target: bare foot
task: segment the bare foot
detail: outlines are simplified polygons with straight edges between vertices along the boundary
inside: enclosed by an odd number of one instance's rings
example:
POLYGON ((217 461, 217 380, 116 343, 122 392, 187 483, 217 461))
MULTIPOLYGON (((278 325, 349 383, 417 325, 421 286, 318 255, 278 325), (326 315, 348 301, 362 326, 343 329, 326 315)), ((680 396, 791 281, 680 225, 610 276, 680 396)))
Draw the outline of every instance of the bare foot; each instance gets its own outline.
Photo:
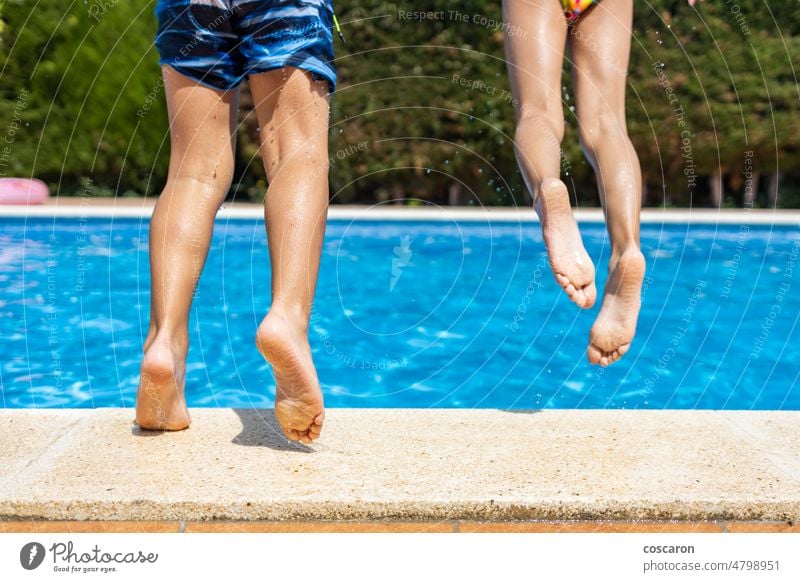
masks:
POLYGON ((589 308, 594 305, 597 295, 594 266, 583 245, 579 229, 572 212, 567 189, 564 183, 557 179, 547 179, 542 184, 536 202, 536 209, 541 221, 543 234, 551 267, 557 281, 572 301, 582 308, 589 308))
POLYGON ((590 344, 587 350, 587 355, 590 362, 605 367, 619 360, 628 350, 635 334, 641 301, 641 288, 646 266, 644 257, 638 248, 632 247, 621 254, 615 265, 609 265, 611 272, 606 284, 601 310, 590 332, 590 344))
POLYGON ((275 416, 288 439, 309 444, 320 437, 324 416, 323 397, 312 358, 307 336, 304 330, 273 309, 267 315, 258 328, 256 342, 259 350, 272 367, 277 384, 275 410, 275 416))
POLYGON ((175 431, 187 428, 191 423, 184 395, 185 360, 175 355, 168 342, 157 337, 146 350, 141 367, 141 373, 136 405, 136 422, 142 429, 175 431))

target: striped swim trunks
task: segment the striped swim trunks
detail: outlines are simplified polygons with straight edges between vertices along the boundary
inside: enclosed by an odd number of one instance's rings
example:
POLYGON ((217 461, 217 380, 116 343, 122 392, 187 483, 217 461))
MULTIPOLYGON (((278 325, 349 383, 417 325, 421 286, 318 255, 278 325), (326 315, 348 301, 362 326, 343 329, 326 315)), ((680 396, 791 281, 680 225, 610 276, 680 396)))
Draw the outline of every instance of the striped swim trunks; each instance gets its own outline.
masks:
POLYGON ((160 56, 159 63, 170 67, 204 85, 220 90, 228 90, 236 87, 249 75, 290 66, 309 71, 315 79, 328 81, 330 92, 335 90, 336 76, 334 65, 332 28, 333 13, 332 0, 158 0, 155 11, 158 22, 158 30, 155 41, 160 56))

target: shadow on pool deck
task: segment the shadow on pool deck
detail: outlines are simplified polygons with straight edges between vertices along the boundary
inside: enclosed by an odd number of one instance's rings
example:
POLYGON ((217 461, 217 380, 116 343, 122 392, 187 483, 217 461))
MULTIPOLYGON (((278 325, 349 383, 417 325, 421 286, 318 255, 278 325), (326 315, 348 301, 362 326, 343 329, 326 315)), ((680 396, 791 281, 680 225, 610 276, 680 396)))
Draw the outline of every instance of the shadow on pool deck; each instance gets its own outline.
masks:
MULTIPOLYGON (((230 442, 243 446, 267 447, 274 450, 304 453, 315 453, 315 449, 298 442, 289 441, 285 436, 275 416, 274 409, 233 409, 242 423, 242 431, 230 442)), ((541 413, 542 409, 510 409, 501 411, 516 414, 531 415, 541 413)))
POLYGON ((232 443, 245 446, 267 447, 275 450, 305 453, 314 453, 314 449, 301 443, 293 442, 287 439, 278 423, 273 409, 233 409, 242 422, 241 432, 233 439, 232 443))
MULTIPOLYGON (((240 433, 232 439, 231 443, 243 446, 266 447, 280 451, 307 453, 314 453, 314 449, 298 442, 289 441, 285 436, 275 416, 274 409, 233 409, 240 419, 242 426, 240 433)), ((131 425, 131 435, 138 437, 158 437, 170 433, 170 431, 146 430, 139 427, 134 421, 131 425)))

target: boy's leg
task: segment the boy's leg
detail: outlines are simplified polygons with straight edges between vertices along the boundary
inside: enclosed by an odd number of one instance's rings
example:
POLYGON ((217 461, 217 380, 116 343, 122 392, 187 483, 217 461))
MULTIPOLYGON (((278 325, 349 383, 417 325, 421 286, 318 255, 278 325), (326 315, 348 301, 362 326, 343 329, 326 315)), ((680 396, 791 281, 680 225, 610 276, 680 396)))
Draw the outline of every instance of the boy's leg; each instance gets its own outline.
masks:
POLYGON ((327 82, 315 81, 308 72, 288 67, 250 76, 250 85, 260 127, 261 151, 269 182, 265 200, 265 217, 272 273, 272 306, 257 331, 257 346, 272 366, 277 384, 275 412, 278 421, 289 439, 309 443, 319 437, 324 417, 323 400, 308 341, 308 326, 317 279, 328 205, 328 131, 329 110, 327 82))
POLYGON ((590 361, 604 366, 614 362, 627 352, 635 333, 640 305, 641 286, 645 270, 645 261, 639 247, 639 216, 641 205, 641 174, 638 157, 627 134, 625 114, 625 96, 632 27, 633 0, 604 0, 579 19, 571 39, 580 138, 584 150, 596 174, 604 207, 612 248, 609 266, 610 274, 604 293, 602 308, 592 329, 587 354, 590 361))
POLYGON ((560 179, 561 147, 564 131, 563 107, 561 93, 561 81, 567 25, 560 3, 555 0, 504 0, 503 6, 506 29, 506 54, 517 116, 515 147, 518 162, 540 218, 551 267, 558 282, 575 303, 584 308, 590 308, 595 302, 594 267, 584 248, 577 224, 572 214, 567 188, 560 179))
POLYGON ((145 344, 136 408, 137 423, 144 429, 179 430, 190 424, 184 394, 185 360, 188 348, 188 322, 193 293, 205 261, 211 238, 215 215, 229 189, 233 174, 236 114, 238 103, 238 91, 221 92, 200 85, 165 65, 163 71, 169 115, 171 152, 168 181, 154 209, 150 229, 151 306, 149 332, 145 344))

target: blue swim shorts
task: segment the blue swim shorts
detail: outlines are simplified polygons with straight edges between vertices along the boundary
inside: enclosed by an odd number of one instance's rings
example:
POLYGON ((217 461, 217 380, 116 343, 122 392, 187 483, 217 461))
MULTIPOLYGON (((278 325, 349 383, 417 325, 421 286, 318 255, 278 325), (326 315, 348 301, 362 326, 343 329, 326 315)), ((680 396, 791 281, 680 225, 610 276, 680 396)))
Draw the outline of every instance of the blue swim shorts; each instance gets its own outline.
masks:
POLYGON ((290 66, 309 71, 315 79, 326 80, 332 93, 335 88, 336 74, 333 62, 333 13, 332 0, 158 0, 155 12, 159 23, 155 42, 160 58, 159 63, 170 67, 204 85, 220 90, 234 89, 248 75, 290 66))

